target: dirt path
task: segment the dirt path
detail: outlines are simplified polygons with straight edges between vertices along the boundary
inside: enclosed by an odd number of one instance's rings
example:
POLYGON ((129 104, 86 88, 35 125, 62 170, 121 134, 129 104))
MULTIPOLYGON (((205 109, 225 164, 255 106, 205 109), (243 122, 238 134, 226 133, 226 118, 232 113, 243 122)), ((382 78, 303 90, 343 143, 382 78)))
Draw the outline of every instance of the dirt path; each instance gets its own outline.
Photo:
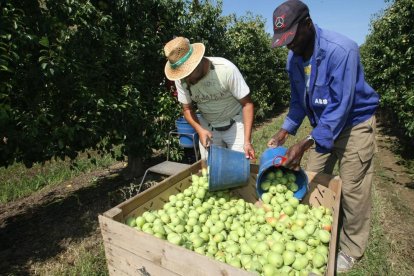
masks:
POLYGON ((414 266, 408 267, 401 267, 400 258, 412 261, 409 263, 414 264, 414 235, 412 235, 414 228, 414 175, 410 175, 406 168, 400 165, 400 160, 398 160, 392 150, 397 142, 394 137, 382 134, 380 129, 380 133, 377 137, 379 148, 376 165, 376 187, 380 198, 382 223, 386 238, 391 245, 391 252, 389 252, 389 257, 392 266, 396 266, 396 271, 404 271, 408 274, 401 275, 414 275, 414 266))
POLYGON ((115 203, 110 201, 109 194, 125 185, 125 180, 119 175, 125 164, 120 163, 107 170, 97 171, 77 177, 58 186, 40 192, 6 205, 0 205, 0 275, 6 275, 13 274, 24 275, 33 273, 31 266, 34 263, 44 262, 65 252, 70 243, 94 236, 99 237, 97 215, 109 209, 115 203))
MULTIPOLYGON (((0 275, 10 274, 25 275, 35 274, 35 268, 45 263, 64 260, 70 263, 75 256, 70 256, 69 249, 71 245, 87 240, 92 244, 98 244, 101 238, 97 220, 97 216, 123 200, 113 196, 120 188, 130 184, 120 176, 124 165, 120 163, 108 170, 97 171, 65 182, 58 186, 6 205, 0 205, 0 275)), ((382 213, 385 236, 391 242, 394 258, 402 256, 411 259, 414 264, 414 237, 411 233, 414 227, 414 191, 413 176, 408 174, 404 167, 400 165, 391 149, 394 142, 393 138, 379 133, 378 138, 380 152, 377 157, 377 174, 376 181, 381 203, 384 207, 382 213)), ((398 266, 398 259, 395 259, 395 265, 398 266)))

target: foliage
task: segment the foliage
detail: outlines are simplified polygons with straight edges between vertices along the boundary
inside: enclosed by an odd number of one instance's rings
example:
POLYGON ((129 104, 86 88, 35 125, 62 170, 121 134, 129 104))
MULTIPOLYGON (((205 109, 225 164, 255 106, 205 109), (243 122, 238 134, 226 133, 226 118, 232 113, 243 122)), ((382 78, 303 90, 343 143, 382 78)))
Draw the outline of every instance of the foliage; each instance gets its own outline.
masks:
POLYGON ((161 125, 156 124, 158 110, 168 103, 164 100, 157 101, 166 91, 160 85, 164 77, 162 69, 164 59, 161 53, 164 42, 172 37, 174 31, 173 18, 179 17, 178 11, 182 10, 183 3, 174 1, 103 1, 95 2, 67 0, 62 3, 53 1, 34 2, 29 5, 26 1, 3 4, 2 17, 7 26, 1 36, 1 51, 5 54, 7 63, 2 60, 2 70, 8 72, 2 76, 0 129, 1 136, 6 138, 0 149, 0 167, 22 161, 29 167, 35 162, 47 160, 53 157, 75 158, 79 151, 89 148, 96 148, 103 152, 113 152, 111 145, 125 143, 124 152, 128 151, 145 157, 151 155, 151 147, 159 142, 157 131, 166 127, 167 121, 173 122, 173 118, 164 119, 161 125))
POLYGON ((381 95, 381 107, 385 110, 388 115, 393 115, 398 122, 399 128, 403 129, 405 133, 408 137, 414 137, 414 85, 414 49, 413 45, 414 41, 414 34, 412 27, 414 24, 414 2, 411 0, 396 0, 392 4, 382 15, 371 22, 372 30, 361 50, 366 76, 369 82, 381 95))
POLYGON ((208 1, 191 1, 187 7, 188 12, 181 20, 181 25, 184 27, 175 35, 187 37, 191 43, 198 42, 202 42, 206 47, 205 55, 210 56, 225 51, 229 47, 224 37, 228 22, 226 18, 221 15, 222 11, 222 2, 218 1, 214 4, 207 0, 208 1))
POLYGON ((252 97, 255 104, 255 115, 258 120, 262 120, 270 115, 275 109, 286 106, 288 102, 289 93, 288 78, 285 69, 285 65, 287 53, 286 49, 272 49, 269 35, 265 31, 263 18, 258 16, 254 17, 250 14, 243 17, 237 18, 234 15, 229 17, 229 27, 226 33, 226 37, 229 45, 227 55, 239 68, 245 77, 246 81, 252 92, 252 97))
POLYGON ((173 129, 175 120, 180 115, 180 107, 175 98, 170 96, 163 72, 165 61, 162 46, 175 35, 184 35, 194 42, 200 41, 206 44, 207 55, 219 55, 234 61, 240 68, 253 92, 258 118, 264 118, 275 108, 286 103, 286 83, 283 79, 284 58, 285 52, 270 49, 270 42, 261 19, 249 17, 239 19, 221 16, 222 8, 221 1, 159 0, 124 0, 120 1, 98 0, 75 0, 57 1, 46 0, 42 1, 1 1, 0 58, 0 167, 6 167, 16 162, 22 162, 28 167, 54 158, 65 159, 75 159, 81 151, 97 149, 100 154, 108 153, 117 158, 130 157, 149 158, 154 150, 163 150, 166 146, 168 132, 173 129), (122 145, 120 154, 115 154, 113 148, 117 145, 122 145))

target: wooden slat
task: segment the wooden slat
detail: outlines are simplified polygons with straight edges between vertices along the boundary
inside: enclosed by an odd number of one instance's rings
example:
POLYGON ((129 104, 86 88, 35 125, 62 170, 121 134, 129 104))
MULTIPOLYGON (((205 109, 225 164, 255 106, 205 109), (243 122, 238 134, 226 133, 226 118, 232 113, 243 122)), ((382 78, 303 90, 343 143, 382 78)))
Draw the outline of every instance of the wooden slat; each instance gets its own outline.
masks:
POLYGON ((111 243, 109 243, 106 249, 106 253, 107 259, 110 264, 110 268, 109 269, 110 275, 117 276, 121 274, 124 275, 131 275, 154 276, 160 275, 171 276, 176 276, 179 275, 158 265, 141 257, 115 245, 111 243))
MULTIPOLYGON (((100 225, 105 247, 112 245, 122 248, 127 251, 132 255, 140 256, 155 265, 174 272, 180 275, 224 275, 228 276, 235 275, 253 275, 248 272, 217 261, 208 257, 175 245, 135 229, 119 222, 110 219, 103 216, 99 216, 100 225)), ((114 258, 111 262, 118 262, 114 258)), ((142 264, 136 264, 139 266, 142 264)))
POLYGON ((335 273, 336 251, 337 247, 338 227, 339 221, 340 203, 342 183, 341 179, 337 176, 335 177, 331 175, 323 174, 318 174, 311 172, 307 172, 308 178, 310 182, 309 185, 310 188, 308 193, 304 199, 304 201, 310 203, 310 205, 317 206, 322 205, 331 208, 333 212, 333 220, 331 232, 331 237, 329 245, 329 251, 327 269, 325 275, 328 276, 333 276, 335 273))
MULTIPOLYGON (((201 161, 198 161, 191 166, 187 169, 175 175, 169 177, 162 181, 158 184, 131 198, 114 207, 122 210, 122 215, 113 218, 118 221, 124 221, 129 214, 142 205, 151 200, 155 198, 161 193, 167 189, 171 186, 181 181, 187 177, 192 174, 197 174, 201 168, 201 161)), ((110 209, 106 215, 109 215, 113 213, 110 209)))
POLYGON ((123 213, 121 209, 116 207, 113 208, 105 212, 103 215, 107 217, 115 220, 120 221, 123 219, 123 213))
POLYGON ((109 275, 114 276, 125 276, 132 275, 125 272, 120 270, 115 266, 109 263, 108 264, 108 269, 109 275))
POLYGON ((246 201, 251 203, 255 203, 258 199, 256 189, 256 183, 257 175, 255 174, 251 174, 248 181, 249 181, 248 185, 245 186, 241 188, 235 189, 232 190, 232 194, 240 198, 242 198, 246 201))
POLYGON ((335 202, 333 206, 333 221, 331 233, 331 240, 329 246, 328 266, 326 276, 333 276, 335 273, 336 253, 337 247, 338 231, 340 208, 341 200, 340 202, 342 191, 342 180, 338 176, 331 180, 329 185, 332 190, 336 192, 335 202))
POLYGON ((191 185, 191 175, 172 185, 158 194, 157 197, 151 199, 142 204, 131 212, 127 214, 123 215, 127 217, 132 216, 136 216, 140 215, 146 211, 151 210, 155 210, 162 209, 165 203, 169 202, 169 196, 175 194, 182 192, 191 185))

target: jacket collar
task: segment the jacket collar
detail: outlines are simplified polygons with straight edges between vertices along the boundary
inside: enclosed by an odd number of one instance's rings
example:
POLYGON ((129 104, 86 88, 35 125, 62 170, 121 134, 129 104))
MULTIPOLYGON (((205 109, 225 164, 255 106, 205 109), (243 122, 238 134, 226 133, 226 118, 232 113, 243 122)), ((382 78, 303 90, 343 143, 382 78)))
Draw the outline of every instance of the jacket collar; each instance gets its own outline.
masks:
POLYGON ((321 30, 315 23, 314 27, 315 26, 316 35, 314 49, 313 56, 315 57, 315 61, 318 63, 325 58, 326 54, 325 47, 325 42, 322 38, 321 40, 321 30))

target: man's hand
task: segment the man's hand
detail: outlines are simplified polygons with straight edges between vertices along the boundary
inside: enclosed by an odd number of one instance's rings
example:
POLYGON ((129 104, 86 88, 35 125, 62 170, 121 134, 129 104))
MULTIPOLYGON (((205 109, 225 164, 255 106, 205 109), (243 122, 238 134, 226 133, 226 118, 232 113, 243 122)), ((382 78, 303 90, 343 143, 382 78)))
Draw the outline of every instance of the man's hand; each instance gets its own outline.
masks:
POLYGON ((286 155, 287 159, 284 163, 283 166, 290 169, 298 171, 299 169, 300 171, 300 166, 301 160, 305 151, 311 147, 313 143, 313 140, 304 139, 298 143, 292 146, 287 150, 286 155))
POLYGON ((267 144, 268 147, 277 147, 283 145, 286 141, 288 137, 289 133, 284 129, 280 129, 275 135, 271 137, 267 144))
POLYGON ((245 155, 247 159, 255 159, 255 151, 252 144, 250 143, 245 143, 243 147, 244 151, 245 151, 245 155))
POLYGON ((201 128, 198 133, 199 134, 199 138, 200 140, 202 145, 206 148, 210 146, 212 142, 213 136, 211 132, 203 128, 201 128))
POLYGON ((287 158, 283 165, 285 167, 292 170, 299 171, 300 169, 300 163, 303 156, 305 150, 304 149, 301 145, 301 143, 297 143, 289 148, 286 153, 286 158, 287 158))

